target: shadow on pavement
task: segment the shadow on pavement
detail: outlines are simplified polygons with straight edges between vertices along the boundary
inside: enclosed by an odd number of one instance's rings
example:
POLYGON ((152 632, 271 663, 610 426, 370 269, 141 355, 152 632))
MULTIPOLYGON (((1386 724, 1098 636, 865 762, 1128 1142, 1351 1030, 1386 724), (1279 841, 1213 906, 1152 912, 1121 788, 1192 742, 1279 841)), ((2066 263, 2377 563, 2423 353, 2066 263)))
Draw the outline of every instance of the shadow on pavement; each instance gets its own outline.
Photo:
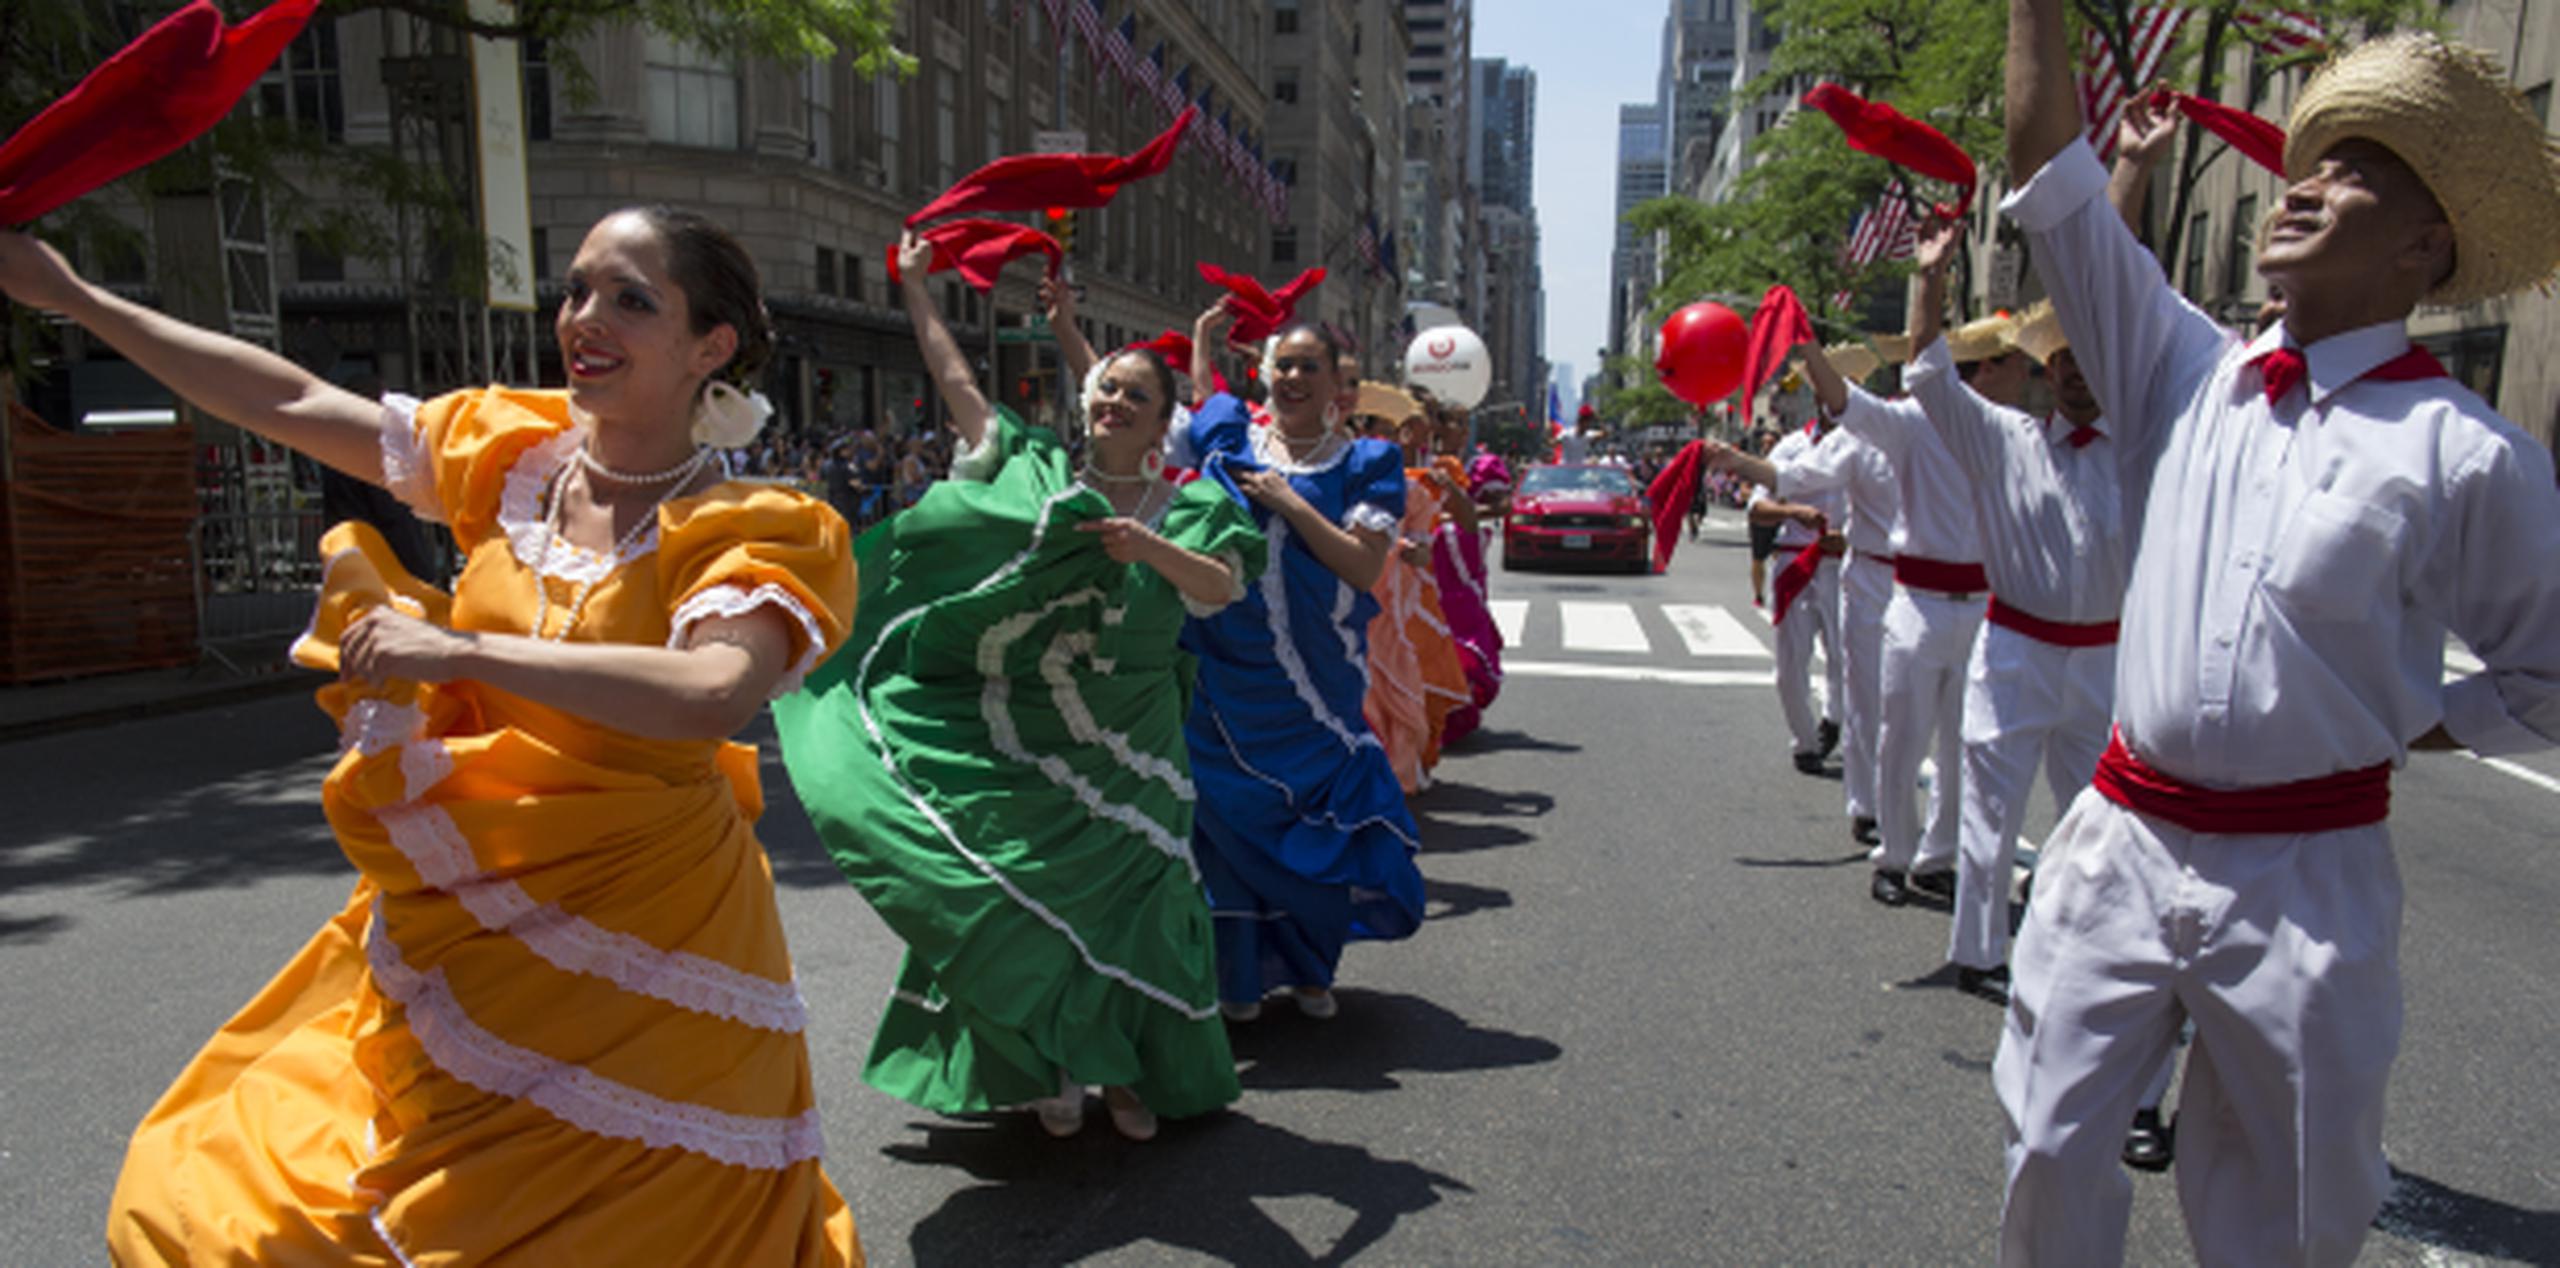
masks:
POLYGON ((2539 1264, 2560 1263, 2560 1212, 2522 1208, 2495 1199, 2450 1188, 2439 1182, 2393 1167, 2394 1186, 2373 1226, 2394 1236, 2452 1252, 2539 1264))
POLYGON ((1742 867, 1770 869, 1832 869, 1870 863, 1870 855, 1865 849, 1837 858, 1781 858, 1737 857, 1733 862, 1742 867))
POLYGON ((1538 817, 1552 812, 1556 799, 1548 793, 1536 791, 1503 792, 1462 783, 1441 781, 1409 800, 1416 813, 1459 814, 1483 817, 1538 817))
POLYGON ((1449 749, 1450 754, 1466 756, 1505 751, 1582 752, 1582 745, 1533 736, 1524 732, 1486 728, 1477 731, 1449 749))
MULTIPOLYGON (((1425 884, 1428 920, 1451 920, 1482 911, 1506 909, 1515 904, 1508 890, 1427 878, 1425 884)), ((0 921, 0 942, 6 939, 6 924, 0 921)))
POLYGON ((1416 996, 1355 988, 1337 988, 1340 1016, 1320 1023, 1303 1017, 1285 999, 1266 1003, 1261 1021, 1230 1027, 1230 1041, 1248 1091, 1326 1089, 1353 1092, 1387 1091, 1401 1087, 1399 1073, 1448 1073, 1520 1067, 1553 1061, 1561 1055, 1561 1046, 1543 1037, 1477 1027, 1442 1006, 1416 996))
POLYGON ((1165 1124, 1157 1140, 1136 1146, 1113 1135, 1098 1108, 1083 1134, 1067 1141, 1048 1140, 1023 1113, 924 1126, 924 1143, 891 1145, 882 1152, 901 1163, 959 1168, 984 1183, 955 1193, 912 1229, 907 1242, 914 1262, 923 1266, 1075 1262, 1140 1244, 1179 1248, 1215 1261, 1242 1264, 1335 1264, 1347 1262, 1385 1237, 1400 1219, 1438 1204, 1444 1192, 1473 1193, 1468 1184, 1414 1163, 1381 1158, 1358 1146, 1315 1141, 1232 1112, 1165 1124))

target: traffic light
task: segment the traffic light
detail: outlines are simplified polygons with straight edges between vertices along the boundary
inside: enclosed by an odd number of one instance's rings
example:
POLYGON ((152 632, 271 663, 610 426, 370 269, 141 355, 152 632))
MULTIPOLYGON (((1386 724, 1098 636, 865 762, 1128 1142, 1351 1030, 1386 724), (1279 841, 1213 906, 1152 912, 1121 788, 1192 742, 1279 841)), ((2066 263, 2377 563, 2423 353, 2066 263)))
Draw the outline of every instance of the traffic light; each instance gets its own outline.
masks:
POLYGON ((1071 254, 1073 250, 1076 221, 1074 209, 1053 207, 1046 210, 1050 234, 1059 244, 1063 251, 1071 254))

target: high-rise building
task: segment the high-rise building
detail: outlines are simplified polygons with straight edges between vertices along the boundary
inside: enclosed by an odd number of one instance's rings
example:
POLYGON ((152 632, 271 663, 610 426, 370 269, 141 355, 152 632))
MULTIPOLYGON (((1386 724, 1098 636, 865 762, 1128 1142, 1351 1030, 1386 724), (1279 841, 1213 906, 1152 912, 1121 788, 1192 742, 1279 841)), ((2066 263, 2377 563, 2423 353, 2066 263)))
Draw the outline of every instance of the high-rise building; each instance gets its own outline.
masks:
POLYGON ((1742 173, 1752 165, 1752 147, 1760 136, 1779 125, 1795 108, 1795 94, 1784 89, 1752 98, 1745 90, 1766 72, 1779 38, 1749 0, 1717 0, 1730 7, 1734 40, 1729 94, 1723 105, 1724 114, 1702 182, 1692 187, 1696 197, 1711 204, 1730 197, 1742 173))
POLYGON ((1503 59, 1479 59, 1473 63, 1473 95, 1479 122, 1469 133, 1469 167, 1476 177, 1476 187, 1483 203, 1527 211, 1533 206, 1536 72, 1526 66, 1513 66, 1503 59))
POLYGON ((1535 72, 1496 58, 1473 63, 1475 123, 1468 133, 1469 169, 1475 175, 1484 260, 1485 306, 1478 323, 1492 358, 1495 386, 1488 400, 1498 404, 1516 402, 1532 416, 1543 409, 1543 277, 1539 259, 1540 234, 1534 204, 1535 72))
POLYGON ((1275 285, 1308 267, 1323 266, 1329 274, 1299 315, 1330 323, 1353 336, 1372 369, 1384 366, 1380 346, 1391 340, 1401 304, 1378 305, 1380 291, 1401 292, 1400 284, 1385 267, 1380 244, 1401 203, 1401 120, 1388 112, 1384 137, 1369 109, 1369 81, 1385 73, 1384 90, 1401 99, 1404 38, 1400 14, 1383 0, 1270 0, 1270 151, 1292 192, 1288 221, 1272 230, 1268 264, 1275 285))
POLYGON ((1728 99, 1733 95, 1739 35, 1734 12, 1745 0, 1670 0, 1664 43, 1664 98, 1670 126, 1666 156, 1673 191, 1694 193, 1701 185, 1712 162, 1728 99))
POLYGON ((1668 193, 1665 110, 1658 102, 1620 105, 1616 164, 1615 243, 1612 257, 1609 356, 1624 356, 1641 347, 1640 331, 1651 299, 1656 263, 1651 235, 1640 233, 1625 219, 1637 206, 1668 193))
POLYGON ((1472 102, 1470 64, 1472 41, 1470 0, 1403 0, 1411 51, 1405 74, 1406 94, 1403 201, 1407 301, 1445 306, 1471 321, 1480 305, 1481 270, 1474 266, 1479 254, 1467 154, 1472 102))

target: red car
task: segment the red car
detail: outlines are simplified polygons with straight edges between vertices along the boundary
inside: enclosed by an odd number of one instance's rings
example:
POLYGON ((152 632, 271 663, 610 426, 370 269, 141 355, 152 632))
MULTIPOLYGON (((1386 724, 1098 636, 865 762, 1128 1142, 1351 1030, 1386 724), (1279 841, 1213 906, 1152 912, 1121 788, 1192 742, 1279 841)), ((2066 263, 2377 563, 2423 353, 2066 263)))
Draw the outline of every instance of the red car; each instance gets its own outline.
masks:
POLYGON ((1608 561, 1637 572, 1649 570, 1650 506, 1627 468, 1613 464, 1531 466, 1517 483, 1504 524, 1502 566, 1507 570, 1535 563, 1608 561))

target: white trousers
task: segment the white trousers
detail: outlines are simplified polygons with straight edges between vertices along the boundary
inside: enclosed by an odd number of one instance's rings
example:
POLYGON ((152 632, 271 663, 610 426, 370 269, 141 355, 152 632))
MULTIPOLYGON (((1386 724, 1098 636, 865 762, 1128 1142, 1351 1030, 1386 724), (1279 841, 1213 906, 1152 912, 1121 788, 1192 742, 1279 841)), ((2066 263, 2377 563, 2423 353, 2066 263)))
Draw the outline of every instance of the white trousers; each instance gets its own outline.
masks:
POLYGON ((1957 882, 1948 959, 1981 970, 2004 964, 2009 942, 2009 897, 2018 840, 2039 758, 2057 809, 2066 808, 2091 778, 2109 735, 2115 664, 2115 646, 2062 648, 1985 620, 1969 664, 1962 725, 1963 770, 1957 882))
MULTIPOLYGON (((1843 686, 1843 661, 1838 640, 1839 562, 1825 556, 1802 594, 1796 598, 1775 630, 1776 692, 1797 753, 1818 751, 1817 721, 1838 720, 1843 686), (1826 694, 1818 719, 1810 698, 1810 661, 1817 638, 1824 649, 1826 694)), ((1775 571, 1771 572, 1772 603, 1774 604, 1775 571)))
POLYGON ((1880 869, 1928 872, 1951 868, 1956 855, 1962 778, 1960 725, 1964 684, 1973 641, 1983 620, 1984 600, 1979 596, 1963 600, 1898 585, 1885 614, 1880 684, 1882 696, 1877 777, 1881 844, 1874 857, 1880 869), (1918 794, 1919 768, 1934 749, 1935 769, 1924 837, 1918 794))
POLYGON ((1842 664, 1843 703, 1840 712, 1846 809, 1852 819, 1877 817, 1876 774, 1881 713, 1881 669, 1884 617, 1895 587, 1890 566, 1853 551, 1841 574, 1837 647, 1842 664))
POLYGON ((2403 1025, 2398 965, 2402 884, 2382 825, 2297 836, 2202 835, 2143 817, 2085 789, 2049 839, 2012 962, 2012 1000, 1992 1075, 2008 1127, 2001 1263, 2005 1265, 2104 1265, 2121 1263, 2132 1192, 2117 1157, 2134 1104, 2170 1052, 2182 1020, 2194 1024, 2180 1106, 2176 1181, 2193 1251, 2201 1265, 2349 1265, 2388 1192, 2381 1133, 2386 1086, 2403 1025))

